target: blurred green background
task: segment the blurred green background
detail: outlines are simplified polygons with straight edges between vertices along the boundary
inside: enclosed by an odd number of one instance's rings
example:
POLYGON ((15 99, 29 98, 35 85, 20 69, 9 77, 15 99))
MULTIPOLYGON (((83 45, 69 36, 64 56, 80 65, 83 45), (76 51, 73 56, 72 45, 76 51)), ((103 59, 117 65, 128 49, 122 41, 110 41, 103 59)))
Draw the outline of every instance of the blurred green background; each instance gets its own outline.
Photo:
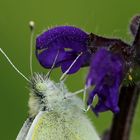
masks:
MULTIPOLYGON (((117 37, 122 39, 125 41, 132 42, 133 39, 129 33, 129 24, 131 17, 136 14, 140 13, 140 1, 136 0, 135 1, 121 0, 54 0, 0 0, 0 47, 4 50, 14 63, 24 74, 28 76, 30 75, 29 68, 29 48, 30 32, 28 27, 28 23, 30 20, 34 20, 36 24, 35 36, 41 32, 49 27, 59 25, 75 25, 83 29, 88 32, 93 32, 97 34, 109 37, 117 37)), ((28 112, 27 101, 28 103, 28 93, 27 82, 15 72, 11 66, 7 62, 5 58, 0 54, 0 140, 14 140, 27 116, 28 112)), ((96 127, 98 132, 101 134, 105 129, 109 127, 111 123, 112 113, 108 112, 101 114, 98 118, 92 113, 89 114, 94 123, 96 127)), ((75 91, 79 89, 83 88, 84 83, 87 71, 87 69, 85 68, 79 72, 75 75, 69 76, 67 83, 66 83, 71 91, 75 91)), ((140 127, 140 103, 139 103, 135 117, 132 130, 131 140, 140 140, 140 135, 139 131, 140 127)), ((33 62, 33 67, 34 71, 39 72, 47 72, 47 70, 43 69, 38 63, 34 55, 33 62)), ((57 81, 61 74, 61 70, 55 70, 52 75, 51 78, 57 81)))

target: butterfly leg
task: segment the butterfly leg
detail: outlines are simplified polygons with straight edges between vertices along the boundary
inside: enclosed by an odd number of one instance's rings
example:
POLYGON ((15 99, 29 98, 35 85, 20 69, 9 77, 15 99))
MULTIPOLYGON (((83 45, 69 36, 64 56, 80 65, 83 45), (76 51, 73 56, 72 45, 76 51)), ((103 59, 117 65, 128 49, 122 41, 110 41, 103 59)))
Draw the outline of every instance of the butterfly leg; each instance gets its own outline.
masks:
POLYGON ((70 98, 80 93, 84 92, 84 89, 80 89, 82 90, 79 90, 75 92, 74 93, 69 95, 65 95, 64 99, 65 97, 65 99, 70 98))

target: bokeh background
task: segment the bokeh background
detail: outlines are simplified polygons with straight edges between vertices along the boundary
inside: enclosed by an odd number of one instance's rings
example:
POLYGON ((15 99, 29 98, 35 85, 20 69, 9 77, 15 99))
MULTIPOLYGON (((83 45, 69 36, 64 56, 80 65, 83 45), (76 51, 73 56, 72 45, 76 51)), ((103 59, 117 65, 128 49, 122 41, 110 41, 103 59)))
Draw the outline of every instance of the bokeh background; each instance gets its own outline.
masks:
MULTIPOLYGON (((28 23, 30 20, 34 20, 36 25, 35 33, 35 37, 44 30, 50 27, 58 25, 74 25, 83 29, 88 32, 94 32, 94 33, 108 37, 115 37, 123 39, 123 40, 131 43, 133 39, 129 32, 129 24, 131 17, 136 14, 140 13, 140 1, 136 0, 135 1, 121 0, 54 0, 0 0, 0 47, 4 50, 14 63, 26 76, 30 76, 29 65, 29 51, 30 31, 28 27, 28 23)), ((27 87, 27 83, 22 77, 18 75, 8 63, 2 54, 0 54, 0 140, 14 140, 23 123, 27 117, 28 113, 28 108, 27 104, 28 100, 28 95, 29 91, 27 87)), ((110 126, 112 117, 112 112, 101 113, 97 119, 93 113, 89 113, 91 119, 96 127, 97 130, 100 134, 110 126)), ((71 91, 75 91, 79 89, 83 88, 87 72, 87 68, 85 68, 76 74, 69 77, 66 83, 71 91)), ((140 135, 139 131, 140 129, 140 104, 139 102, 134 120, 131 136, 131 140, 140 140, 140 135)), ((33 60, 33 70, 36 72, 48 72, 40 66, 34 55, 33 60)), ((61 75, 61 71, 58 69, 53 72, 51 78, 57 81, 61 75)))

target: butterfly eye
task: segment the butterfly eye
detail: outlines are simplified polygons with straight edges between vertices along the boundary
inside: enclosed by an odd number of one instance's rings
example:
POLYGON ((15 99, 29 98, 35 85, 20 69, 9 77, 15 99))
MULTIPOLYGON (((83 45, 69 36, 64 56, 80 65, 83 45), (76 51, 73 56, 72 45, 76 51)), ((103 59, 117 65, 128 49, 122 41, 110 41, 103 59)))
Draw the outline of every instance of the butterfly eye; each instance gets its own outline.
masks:
POLYGON ((36 89, 39 91, 45 91, 47 88, 45 83, 40 83, 42 82, 36 84, 36 89))

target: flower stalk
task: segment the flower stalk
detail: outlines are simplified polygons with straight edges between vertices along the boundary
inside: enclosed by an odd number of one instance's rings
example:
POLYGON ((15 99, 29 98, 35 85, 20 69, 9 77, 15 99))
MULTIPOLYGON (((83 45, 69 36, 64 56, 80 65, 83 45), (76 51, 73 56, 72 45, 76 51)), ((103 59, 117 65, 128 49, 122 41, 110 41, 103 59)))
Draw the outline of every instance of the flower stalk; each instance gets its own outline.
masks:
POLYGON ((135 85, 123 86, 121 89, 119 101, 120 113, 115 115, 114 116, 110 133, 108 140, 129 140, 130 138, 130 134, 134 117, 137 104, 138 103, 139 93, 140 88, 138 84, 137 86, 135 83, 135 85))

